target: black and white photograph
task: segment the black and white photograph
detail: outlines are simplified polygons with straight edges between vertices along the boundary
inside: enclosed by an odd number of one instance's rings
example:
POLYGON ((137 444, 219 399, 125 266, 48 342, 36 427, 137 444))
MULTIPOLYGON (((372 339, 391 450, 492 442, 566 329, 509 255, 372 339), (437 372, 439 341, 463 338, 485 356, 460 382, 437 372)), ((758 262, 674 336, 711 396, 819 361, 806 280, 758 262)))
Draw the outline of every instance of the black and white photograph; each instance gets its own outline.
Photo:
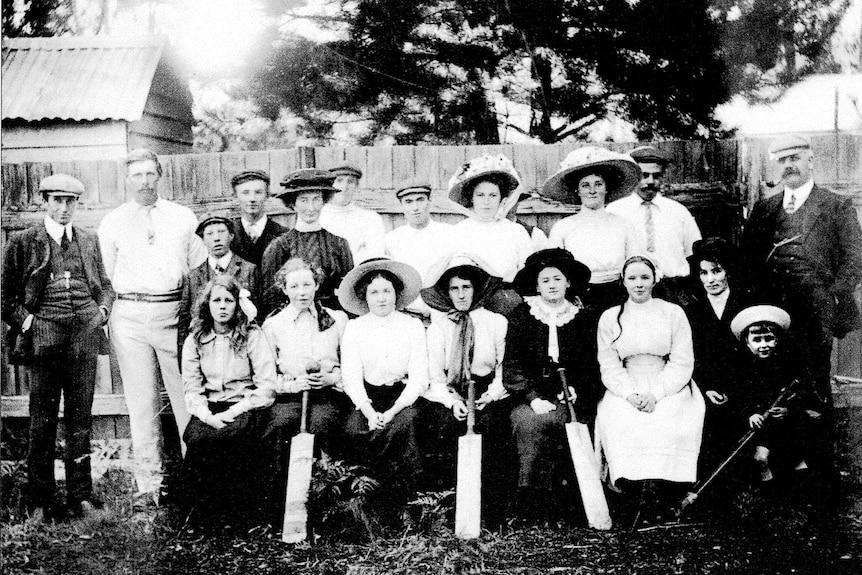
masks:
POLYGON ((856 575, 862 572, 862 0, 3 0, 0 81, 0 320, 0 572, 11 575, 323 575, 540 574, 856 575))

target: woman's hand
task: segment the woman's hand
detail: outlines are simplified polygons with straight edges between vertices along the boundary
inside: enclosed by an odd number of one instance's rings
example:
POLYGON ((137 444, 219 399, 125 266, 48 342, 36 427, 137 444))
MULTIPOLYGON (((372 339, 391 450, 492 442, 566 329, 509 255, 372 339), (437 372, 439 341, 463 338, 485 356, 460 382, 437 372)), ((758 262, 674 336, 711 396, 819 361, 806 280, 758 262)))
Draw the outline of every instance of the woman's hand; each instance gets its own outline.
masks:
MULTIPOLYGON (((463 421, 467 417, 468 409, 464 401, 459 400, 454 403, 452 407, 453 416, 459 421, 463 421)), ((477 400, 476 404, 476 408, 479 409, 477 400)))
POLYGON ((488 392, 484 392, 479 398, 475 400, 475 409, 480 411, 495 400, 488 392))
POLYGON ((213 428, 219 430, 224 428, 228 423, 224 421, 217 415, 209 414, 204 417, 203 422, 213 428))
POLYGON ((777 420, 781 420, 787 415, 788 411, 786 407, 772 407, 768 412, 769 416, 777 420))
POLYGON ((530 402, 530 406, 537 415, 541 415, 546 414, 556 409, 556 405, 550 401, 540 398, 535 398, 530 402))
POLYGON ((749 424, 751 428, 755 428, 759 429, 762 428, 764 421, 764 417, 760 414, 754 414, 749 417, 749 424))
POLYGON ((367 402, 361 409, 363 414, 367 419, 370 431, 382 429, 384 425, 383 420, 383 414, 377 412, 372 406, 370 402, 367 402))
POLYGON ((283 378, 279 386, 279 392, 282 393, 292 393, 290 394, 300 393, 307 390, 312 389, 311 382, 308 375, 302 375, 292 379, 283 378))
POLYGON ((722 405, 728 401, 728 397, 721 393, 714 390, 707 390, 705 394, 712 403, 716 405, 722 405))
MULTIPOLYGON (((568 391, 571 403, 575 403, 577 399, 577 394, 574 388, 568 385, 568 391)), ((558 394, 558 398, 561 402, 565 400, 565 395, 562 391, 558 394)))
POLYGON ((641 395, 636 393, 631 393, 626 399, 632 406, 639 410, 641 410, 644 404, 643 400, 641 395))
POLYGON ((643 405, 640 409, 643 412, 648 413, 652 413, 655 409, 657 401, 654 395, 650 392, 642 395, 643 405))

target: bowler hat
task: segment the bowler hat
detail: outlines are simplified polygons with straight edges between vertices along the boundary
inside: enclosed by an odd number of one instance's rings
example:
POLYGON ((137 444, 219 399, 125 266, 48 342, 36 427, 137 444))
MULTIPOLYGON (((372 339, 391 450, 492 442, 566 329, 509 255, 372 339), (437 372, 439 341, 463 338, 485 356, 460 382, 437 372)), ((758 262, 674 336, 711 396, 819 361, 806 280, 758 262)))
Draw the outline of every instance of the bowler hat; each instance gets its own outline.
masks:
POLYGON ((54 174, 41 180, 39 186, 39 190, 42 194, 49 195, 55 195, 79 198, 85 191, 84 185, 77 179, 67 174, 54 174))
POLYGON ((516 275, 513 282, 515 288, 521 296, 528 296, 537 295, 537 279, 540 272, 544 269, 551 267, 559 269, 571 284, 567 296, 582 293, 587 286, 591 275, 590 269, 584 264, 576 260, 568 250, 561 248, 549 248, 531 254, 527 259, 524 267, 516 275))

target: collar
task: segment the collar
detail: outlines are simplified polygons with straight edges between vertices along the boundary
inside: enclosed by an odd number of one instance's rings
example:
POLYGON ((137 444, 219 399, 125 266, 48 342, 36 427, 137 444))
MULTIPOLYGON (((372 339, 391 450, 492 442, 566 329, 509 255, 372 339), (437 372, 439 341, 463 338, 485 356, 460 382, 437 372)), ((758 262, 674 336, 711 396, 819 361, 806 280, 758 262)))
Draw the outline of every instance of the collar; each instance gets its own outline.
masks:
POLYGON ((322 227, 319 220, 313 223, 309 224, 297 218, 294 225, 294 229, 299 232, 310 232, 321 231, 322 227))
POLYGON ((268 220, 268 216, 265 214, 255 222, 251 223, 244 217, 240 217, 241 225, 248 235, 255 235, 259 237, 263 232, 268 220))
POLYGON ((149 206, 145 206, 136 202, 133 198, 130 202, 139 209, 146 210, 163 208, 166 200, 158 196, 155 202, 149 206))
POLYGON ((566 299, 565 305, 557 307, 552 307, 546 304, 540 296, 529 296, 524 298, 530 308, 530 314, 539 321, 549 326, 559 327, 565 325, 575 318, 580 309, 566 299))
POLYGON ((636 200, 638 204, 642 205, 650 203, 654 206, 659 207, 663 204, 664 198, 661 192, 657 193, 653 199, 649 202, 645 201, 637 192, 633 192, 633 196, 636 200))
POLYGON ((288 321, 292 322, 296 321, 301 314, 306 312, 310 314, 312 318, 317 319, 318 315, 317 311, 316 306, 312 305, 310 308, 301 310, 292 304, 288 304, 284 309, 285 317, 288 321))
POLYGON ((208 262, 211 268, 215 269, 216 265, 220 265, 223 269, 227 270, 229 265, 231 262, 233 255, 232 251, 228 251, 225 255, 220 258, 214 258, 211 256, 208 257, 208 262))
POLYGON ((201 336, 200 341, 201 345, 209 343, 216 339, 218 337, 229 337, 229 334, 217 334, 215 331, 211 330, 201 336))
POLYGON ((796 189, 792 189, 786 186, 784 188, 782 205, 786 208, 790 206, 790 199, 791 193, 794 197, 794 209, 797 209, 804 204, 813 189, 814 183, 813 179, 809 179, 809 180, 796 189))
POLYGON ((47 233, 58 245, 61 245, 62 237, 64 231, 70 242, 73 238, 73 234, 71 224, 61 225, 46 215, 44 222, 47 233))

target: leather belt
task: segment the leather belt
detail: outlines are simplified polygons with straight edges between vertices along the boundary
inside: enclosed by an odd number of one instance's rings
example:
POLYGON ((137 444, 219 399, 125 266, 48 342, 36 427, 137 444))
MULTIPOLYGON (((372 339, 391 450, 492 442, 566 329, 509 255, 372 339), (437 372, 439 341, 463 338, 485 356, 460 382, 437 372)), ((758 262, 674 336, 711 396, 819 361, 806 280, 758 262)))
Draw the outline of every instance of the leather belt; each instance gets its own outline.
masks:
POLYGON ((182 290, 177 290, 172 292, 161 294, 150 294, 134 292, 124 293, 118 294, 117 297, 120 300, 155 303, 170 302, 181 301, 182 290))

